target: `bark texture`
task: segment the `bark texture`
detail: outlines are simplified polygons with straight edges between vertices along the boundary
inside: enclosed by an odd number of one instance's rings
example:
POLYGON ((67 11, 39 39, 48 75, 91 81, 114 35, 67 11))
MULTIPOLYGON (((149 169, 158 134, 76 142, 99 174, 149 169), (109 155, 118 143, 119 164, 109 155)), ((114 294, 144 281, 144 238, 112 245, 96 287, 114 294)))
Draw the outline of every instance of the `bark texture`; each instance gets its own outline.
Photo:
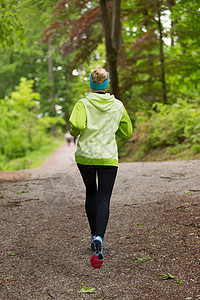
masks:
POLYGON ((112 23, 111 21, 108 13, 108 9, 106 4, 107 0, 100 0, 101 13, 103 26, 105 34, 106 51, 106 55, 109 68, 109 70, 111 81, 111 91, 115 96, 116 98, 120 98, 120 94, 118 80, 117 62, 118 56, 119 43, 120 29, 120 8, 121 0, 114 0, 113 2, 113 6, 112 23))

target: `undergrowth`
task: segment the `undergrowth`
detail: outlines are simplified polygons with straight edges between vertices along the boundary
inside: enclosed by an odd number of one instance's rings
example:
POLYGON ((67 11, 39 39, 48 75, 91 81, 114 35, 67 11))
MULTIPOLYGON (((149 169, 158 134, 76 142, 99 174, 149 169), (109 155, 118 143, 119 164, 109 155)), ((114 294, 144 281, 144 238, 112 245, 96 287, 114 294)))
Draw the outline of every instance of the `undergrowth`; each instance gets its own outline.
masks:
POLYGON ((165 105, 161 103, 155 103, 149 117, 144 113, 138 113, 136 117, 136 126, 132 137, 120 151, 121 161, 158 161, 175 159, 176 160, 182 159, 180 160, 200 158, 200 109, 198 101, 189 103, 180 99, 177 102, 171 105, 165 105))
POLYGON ((37 150, 32 151, 28 152, 27 153, 24 157, 13 159, 8 162, 2 162, 0 165, 0 170, 3 171, 12 171, 16 170, 29 169, 37 167, 42 164, 47 157, 62 144, 65 143, 63 139, 54 138, 52 137, 48 139, 48 143, 47 143, 37 150))

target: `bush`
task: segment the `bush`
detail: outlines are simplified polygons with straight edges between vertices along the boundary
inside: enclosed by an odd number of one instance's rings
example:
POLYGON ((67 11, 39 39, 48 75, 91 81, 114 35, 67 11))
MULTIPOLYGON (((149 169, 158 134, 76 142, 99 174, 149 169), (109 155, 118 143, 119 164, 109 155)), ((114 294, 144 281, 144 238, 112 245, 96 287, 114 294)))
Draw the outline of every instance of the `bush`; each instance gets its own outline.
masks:
POLYGON ((188 103, 180 99, 178 102, 171 105, 166 105, 159 103, 154 104, 155 111, 153 111, 151 117, 148 122, 146 142, 150 148, 156 148, 170 146, 175 146, 184 142, 185 141, 192 144, 200 143, 200 110, 197 104, 192 103, 188 103))
POLYGON ((159 154, 166 158, 173 157, 186 157, 188 154, 190 158, 196 154, 200 153, 200 109, 198 99, 194 102, 189 102, 179 99, 177 102, 171 105, 165 105, 161 103, 155 103, 152 108, 151 114, 149 118, 147 118, 148 114, 142 113, 136 113, 136 125, 132 139, 134 142, 128 152, 128 156, 131 156, 134 161, 142 160, 145 156, 148 160, 147 156, 149 155, 156 159, 156 153, 161 153, 159 154))
POLYGON ((6 97, 0 101, 0 113, 1 117, 0 136, 0 154, 4 157, 4 161, 0 160, 0 164, 7 162, 12 159, 24 157, 27 152, 38 149, 43 145, 46 145, 49 133, 52 124, 56 125, 58 124, 62 126, 66 123, 62 118, 45 116, 44 118, 39 117, 39 103, 40 95, 32 91, 33 81, 29 81, 25 78, 22 78, 19 85, 14 92, 12 92, 10 97, 6 97))

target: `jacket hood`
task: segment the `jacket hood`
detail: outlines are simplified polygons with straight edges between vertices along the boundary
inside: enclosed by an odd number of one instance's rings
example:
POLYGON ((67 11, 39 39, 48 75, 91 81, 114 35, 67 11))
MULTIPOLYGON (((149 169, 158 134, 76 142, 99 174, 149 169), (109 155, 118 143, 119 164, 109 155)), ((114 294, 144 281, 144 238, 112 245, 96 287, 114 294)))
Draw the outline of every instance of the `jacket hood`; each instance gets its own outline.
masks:
POLYGON ((114 95, 110 95, 109 93, 103 94, 94 93, 90 92, 86 97, 87 100, 95 107, 99 110, 103 112, 105 111, 109 111, 111 108, 115 99, 114 95))

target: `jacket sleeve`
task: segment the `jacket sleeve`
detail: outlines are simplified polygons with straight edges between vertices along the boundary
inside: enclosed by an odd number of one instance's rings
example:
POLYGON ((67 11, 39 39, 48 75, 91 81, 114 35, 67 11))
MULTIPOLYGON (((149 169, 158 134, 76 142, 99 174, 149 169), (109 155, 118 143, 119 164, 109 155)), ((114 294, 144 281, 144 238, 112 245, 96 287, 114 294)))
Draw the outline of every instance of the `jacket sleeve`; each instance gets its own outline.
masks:
POLYGON ((71 114, 69 121, 71 129, 70 130, 70 134, 73 136, 77 136, 82 133, 86 126, 87 117, 85 107, 83 103, 79 100, 75 105, 71 114))
POLYGON ((133 132, 133 129, 131 121, 129 116, 124 106, 123 107, 123 113, 122 117, 120 121, 119 127, 116 133, 116 135, 123 138, 127 138, 127 139, 131 137, 133 132))

